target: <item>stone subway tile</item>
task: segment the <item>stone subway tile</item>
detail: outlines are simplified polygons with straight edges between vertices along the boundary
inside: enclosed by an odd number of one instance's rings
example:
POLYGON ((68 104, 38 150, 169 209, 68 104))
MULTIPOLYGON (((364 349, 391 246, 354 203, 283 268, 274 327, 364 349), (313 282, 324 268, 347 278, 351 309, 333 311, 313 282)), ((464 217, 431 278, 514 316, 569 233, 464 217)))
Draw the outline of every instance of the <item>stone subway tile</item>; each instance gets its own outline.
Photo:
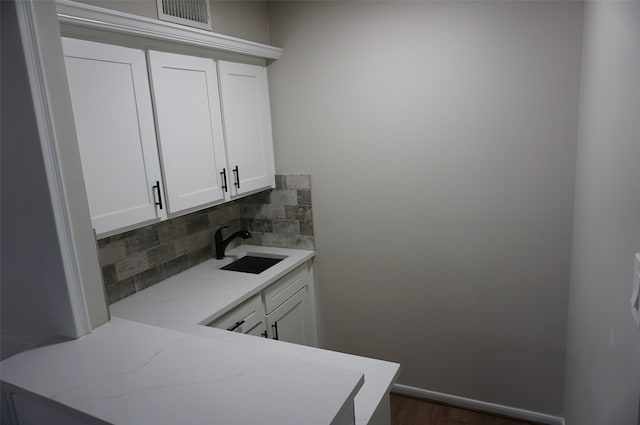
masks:
POLYGON ((125 242, 123 240, 119 240, 108 244, 98 248, 99 262, 101 266, 105 266, 116 262, 125 258, 126 254, 125 242))
POLYGON ((252 237, 251 238, 246 240, 242 240, 242 244, 244 245, 248 245, 261 246, 263 241, 263 233, 261 232, 251 232, 252 237))
POLYGON ((266 219, 247 219, 247 225, 246 229, 252 232, 272 232, 273 230, 272 220, 266 219))
POLYGON ((188 255, 183 255, 164 263, 165 279, 171 277, 189 268, 189 262, 188 255))
POLYGON ((312 205, 311 198, 311 191, 309 190, 298 190, 297 193, 297 205, 302 206, 310 206, 312 205))
POLYGON ((300 234, 303 235, 308 235, 313 236, 314 232, 313 231, 313 222, 311 221, 299 221, 300 227, 300 234))
POLYGON ((272 232, 280 234, 300 234, 300 224, 298 220, 273 220, 272 228, 273 228, 272 232))
MULTIPOLYGON (((227 252, 232 249, 241 245, 245 240, 238 238, 236 238, 228 244, 225 250, 225 252, 227 252)), ((211 248, 215 251, 215 247, 211 248)), ((252 232, 252 238, 254 237, 252 232)), ((252 239, 247 239, 250 240, 252 239)))
POLYGON ((175 254, 178 256, 192 253, 204 247, 213 243, 213 231, 209 230, 206 230, 201 232, 186 236, 175 241, 175 254))
POLYGON ((159 237, 157 229, 153 228, 146 228, 142 229, 138 229, 132 233, 135 233, 126 239, 125 238, 126 255, 128 256, 132 254, 141 252, 153 247, 159 245, 159 237))
POLYGON ((276 190, 280 190, 284 188, 285 176, 283 175, 275 175, 275 188, 276 190))
POLYGON ((230 219, 230 220, 234 220, 239 219, 240 215, 240 205, 238 201, 232 201, 228 207, 227 209, 227 213, 230 219))
POLYGON ((245 218, 252 219, 285 219, 285 205, 260 204, 245 204, 241 216, 245 218))
POLYGON ((201 263, 214 257, 213 250, 212 246, 208 246, 198 250, 190 254, 189 255, 189 266, 192 267, 201 263))
POLYGON ((286 218, 291 219, 305 221, 312 221, 312 212, 311 207, 307 206, 285 206, 286 218))
POLYGON ((115 263, 116 275, 119 282, 127 278, 135 275, 147 269, 148 269, 148 261, 146 252, 132 254, 122 260, 115 263))
POLYGON ((112 284, 117 282, 117 278, 116 269, 114 264, 110 264, 101 268, 102 276, 103 280, 103 284, 106 285, 112 284))
POLYGON ((198 213, 194 213, 187 216, 186 222, 186 226, 187 234, 193 234, 201 231, 205 229, 209 228, 209 218, 208 214, 198 213))
POLYGON ((268 246, 282 248, 286 248, 290 246, 287 246, 286 235, 283 234, 265 233, 262 236, 262 246, 268 246))
POLYGON ((298 201, 297 190, 275 190, 270 193, 269 203, 276 205, 298 205, 298 201))
POLYGON ((286 206, 282 205, 277 205, 267 204, 262 206, 261 212, 265 217, 263 218, 276 219, 282 219, 286 218, 286 214, 285 210, 286 206))
POLYGON ((136 292, 138 292, 165 279, 164 266, 162 265, 158 265, 147 270, 134 276, 134 284, 136 292))
POLYGON ((97 240, 99 247, 127 238, 133 231, 128 231, 130 232, 126 232, 114 235, 108 237, 104 237, 97 240))
POLYGON ((268 203, 270 202, 270 198, 272 191, 272 189, 268 189, 254 194, 241 199, 240 203, 241 202, 255 203, 262 204, 268 203))
MULTIPOLYGON (((226 224, 229 228, 224 230, 232 233, 240 230, 243 229, 241 221, 239 218, 227 222, 227 224, 226 224)), ((213 228, 215 229, 211 229, 212 231, 212 235, 217 228, 213 228)))
POLYGON ((314 239, 312 236, 300 235, 286 235, 285 239, 286 241, 287 247, 291 248, 313 250, 315 247, 314 239))
POLYGON ((112 304, 117 301, 135 293, 135 288, 133 276, 127 279, 113 284, 105 285, 105 290, 108 304, 112 304))
POLYGON ((167 243, 151 249, 147 251, 148 265, 151 267, 161 264, 177 256, 175 246, 173 242, 170 243, 167 243))
POLYGON ((257 204, 245 202, 243 202, 240 206, 240 217, 243 218, 257 218, 257 216, 259 212, 262 205, 263 204, 257 204))
POLYGON ((156 224, 159 237, 159 242, 160 244, 173 241, 177 239, 187 235, 186 220, 185 216, 181 216, 167 221, 156 224))
POLYGON ((229 204, 224 204, 219 206, 213 207, 207 212, 209 219, 210 227, 219 227, 227 223, 240 217, 240 207, 237 201, 233 201, 229 204))
POLYGON ((299 189, 307 190, 311 189, 311 175, 285 175, 285 184, 284 189, 292 189, 301 190, 299 189))
POLYGON ((312 236, 302 235, 292 235, 269 233, 263 235, 262 245, 282 248, 303 249, 313 250, 315 247, 314 239, 312 236))

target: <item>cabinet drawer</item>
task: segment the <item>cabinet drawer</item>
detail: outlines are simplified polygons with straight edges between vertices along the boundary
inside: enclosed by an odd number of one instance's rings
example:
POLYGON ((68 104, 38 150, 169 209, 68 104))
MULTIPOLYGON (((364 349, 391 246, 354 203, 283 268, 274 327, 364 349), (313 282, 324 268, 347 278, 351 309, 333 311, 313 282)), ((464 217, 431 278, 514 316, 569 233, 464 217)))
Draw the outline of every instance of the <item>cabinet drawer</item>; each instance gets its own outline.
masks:
POLYGON ((243 333, 250 331, 264 321, 265 311, 259 294, 257 295, 242 304, 207 325, 208 326, 243 333))
POLYGON ((308 265, 304 264, 268 287, 264 292, 264 300, 266 311, 266 313, 270 313, 289 298, 306 285, 309 284, 310 279, 308 269, 308 265))

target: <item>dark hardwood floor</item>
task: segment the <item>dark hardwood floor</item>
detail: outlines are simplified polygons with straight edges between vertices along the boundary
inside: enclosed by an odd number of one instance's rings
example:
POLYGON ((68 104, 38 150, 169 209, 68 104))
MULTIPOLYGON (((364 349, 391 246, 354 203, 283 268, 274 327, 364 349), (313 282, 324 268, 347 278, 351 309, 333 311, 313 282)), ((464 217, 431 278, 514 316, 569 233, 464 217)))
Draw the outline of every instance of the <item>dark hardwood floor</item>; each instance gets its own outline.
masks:
POLYGON ((532 422, 523 421, 457 408, 450 406, 391 393, 391 425, 540 425, 532 422))

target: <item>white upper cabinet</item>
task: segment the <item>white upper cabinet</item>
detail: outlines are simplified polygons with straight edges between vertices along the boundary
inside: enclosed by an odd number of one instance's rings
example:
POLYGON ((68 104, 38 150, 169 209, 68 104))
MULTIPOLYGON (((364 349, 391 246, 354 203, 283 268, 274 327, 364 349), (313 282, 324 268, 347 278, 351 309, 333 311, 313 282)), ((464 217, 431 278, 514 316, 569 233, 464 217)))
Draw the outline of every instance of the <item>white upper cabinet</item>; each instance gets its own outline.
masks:
POLYGON ((212 59, 195 57, 162 52, 150 51, 149 56, 152 86, 157 118, 158 138, 167 197, 168 211, 173 214, 182 211, 208 206, 225 200, 224 182, 225 166, 226 162, 218 88, 218 81, 215 63, 212 59))
POLYGON ((66 66, 85 183, 93 227, 98 235, 139 224, 152 222, 165 217, 161 205, 162 185, 145 55, 144 51, 117 46, 65 38, 63 43, 66 66))
POLYGON ((219 61, 220 87, 226 144, 230 173, 232 193, 238 195, 274 186, 274 159, 268 87, 266 68, 261 66, 219 61))
POLYGON ((107 44, 64 38, 63 43, 71 97, 85 182, 93 226, 98 236, 105 236, 204 208, 267 188, 275 186, 273 150, 266 67, 228 62, 217 62, 210 58, 155 51, 142 50, 107 44))

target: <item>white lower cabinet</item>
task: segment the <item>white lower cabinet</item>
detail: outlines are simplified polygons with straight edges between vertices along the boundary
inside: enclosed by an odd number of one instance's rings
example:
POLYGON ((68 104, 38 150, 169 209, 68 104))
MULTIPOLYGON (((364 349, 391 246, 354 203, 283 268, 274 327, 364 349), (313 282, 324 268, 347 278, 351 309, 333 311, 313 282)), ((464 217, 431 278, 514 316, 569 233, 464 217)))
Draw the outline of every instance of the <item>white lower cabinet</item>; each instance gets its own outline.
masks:
POLYGON ((308 286, 305 286, 287 300, 266 317, 267 328, 269 332, 269 336, 274 339, 304 345, 314 345, 312 336, 313 330, 311 318, 310 303, 308 290, 308 286))
POLYGON ((276 281, 264 290, 212 322, 208 326, 257 336, 266 337, 282 341, 311 346, 317 346, 317 339, 316 322, 312 302, 313 281, 311 272, 312 262, 307 262, 276 281))
POLYGON ((252 328, 244 332, 245 334, 262 337, 264 338, 268 337, 267 329, 266 325, 265 320, 262 320, 252 328))
POLYGON ((265 318, 265 310, 260 295, 256 295, 233 309, 209 324, 207 326, 223 329, 230 331, 258 336, 267 337, 265 318))

